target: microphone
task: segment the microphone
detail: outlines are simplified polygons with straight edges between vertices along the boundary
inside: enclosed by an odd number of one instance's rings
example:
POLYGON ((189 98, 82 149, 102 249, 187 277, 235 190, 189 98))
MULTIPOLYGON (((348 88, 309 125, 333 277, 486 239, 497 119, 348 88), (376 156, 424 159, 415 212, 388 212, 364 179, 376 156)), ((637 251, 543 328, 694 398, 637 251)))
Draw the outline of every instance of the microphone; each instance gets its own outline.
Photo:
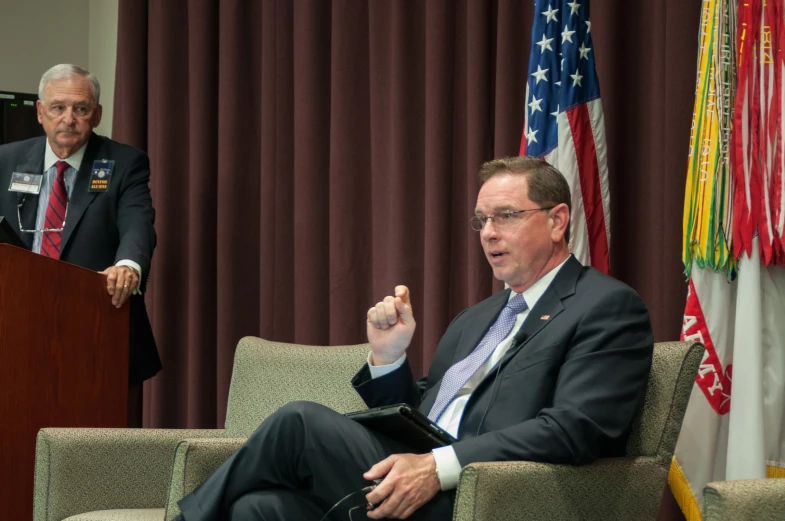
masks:
POLYGON ((17 195, 17 202, 18 206, 19 206, 23 205, 26 199, 26 193, 21 192, 17 192, 16 197, 17 195))
MULTIPOLYGON (((495 396, 496 386, 498 382, 498 378, 504 356, 497 364, 496 373, 494 377, 494 382, 489 400, 480 422, 479 423, 475 436, 479 436, 480 429, 489 410, 491 404, 495 396)), ((512 344, 507 352, 509 352, 520 347, 525 342, 528 337, 527 333, 523 331, 523 326, 521 326, 513 338, 512 344)))
POLYGON ((524 332, 522 326, 514 337, 512 344, 510 349, 514 349, 520 347, 528 338, 528 333, 524 332))

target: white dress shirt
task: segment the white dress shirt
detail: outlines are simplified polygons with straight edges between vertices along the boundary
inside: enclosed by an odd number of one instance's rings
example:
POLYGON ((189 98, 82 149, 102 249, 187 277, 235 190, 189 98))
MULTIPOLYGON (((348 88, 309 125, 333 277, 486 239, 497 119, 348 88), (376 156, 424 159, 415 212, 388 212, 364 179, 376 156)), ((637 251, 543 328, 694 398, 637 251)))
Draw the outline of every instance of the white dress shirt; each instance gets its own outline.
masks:
MULTIPOLYGON (((486 376, 496 365, 513 344, 514 337, 526 319, 530 311, 545 292, 566 261, 566 260, 546 274, 521 294, 527 304, 527 309, 519 313, 509 335, 501 341, 489 358, 468 381, 448 405, 436 422, 439 426, 457 438, 461 419, 466 406, 474 390, 486 376)), ((457 487, 461 470, 461 466, 452 446, 446 446, 432 450, 442 490, 449 490, 457 487)), ((368 363, 372 379, 388 374, 402 365, 406 358, 405 354, 392 364, 380 366, 372 366, 369 353, 368 363)), ((511 291, 509 299, 513 298, 518 294, 511 291)))
MULTIPOLYGON (((81 165, 87 145, 87 143, 66 159, 60 159, 53 151, 47 138, 46 143, 43 169, 44 175, 39 198, 36 221, 36 230, 44 229, 46 211, 48 207, 50 194, 56 175, 55 163, 59 161, 66 161, 70 167, 64 172, 64 180, 69 200, 70 201, 77 174, 81 165)), ((115 266, 126 266, 135 270, 141 282, 142 276, 141 266, 133 260, 124 259, 117 262, 115 266)), ((39 253, 43 237, 41 232, 35 232, 32 252, 39 253)), ((137 287, 131 288, 133 294, 140 294, 137 281, 137 287)), ((66 206, 66 223, 68 218, 68 206, 66 206)))

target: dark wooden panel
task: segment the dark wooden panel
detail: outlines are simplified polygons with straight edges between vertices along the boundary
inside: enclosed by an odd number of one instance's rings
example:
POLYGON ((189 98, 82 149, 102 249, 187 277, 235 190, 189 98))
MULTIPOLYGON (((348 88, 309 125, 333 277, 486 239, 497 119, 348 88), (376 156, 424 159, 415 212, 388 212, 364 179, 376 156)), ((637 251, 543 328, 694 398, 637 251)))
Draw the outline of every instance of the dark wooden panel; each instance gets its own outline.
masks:
POLYGON ((112 306, 105 288, 105 278, 98 273, 7 245, 0 245, 0 470, 0 488, 3 499, 0 503, 0 519, 31 519, 36 434, 41 427, 121 427, 126 425, 128 344, 128 305, 119 310, 112 306))

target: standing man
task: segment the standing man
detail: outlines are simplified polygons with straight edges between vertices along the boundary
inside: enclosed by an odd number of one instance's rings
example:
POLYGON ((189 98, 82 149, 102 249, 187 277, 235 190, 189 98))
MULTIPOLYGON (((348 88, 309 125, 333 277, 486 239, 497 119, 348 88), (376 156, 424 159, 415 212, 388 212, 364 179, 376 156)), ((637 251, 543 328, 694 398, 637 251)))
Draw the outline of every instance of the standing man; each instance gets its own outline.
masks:
MULTIPOLYGON (((106 276, 108 298, 118 309, 128 301, 130 306, 129 379, 132 409, 142 381, 154 375, 162 368, 146 311, 143 295, 155 245, 154 214, 149 187, 149 159, 144 152, 92 133, 101 120, 100 84, 94 75, 76 65, 62 64, 50 68, 41 78, 37 106, 38 120, 43 126, 46 136, 0 146, 0 215, 4 215, 28 248, 37 253, 100 272, 106 276), (23 178, 28 180, 27 190, 17 190, 23 178)), ((138 423, 139 411, 129 410, 129 418, 138 423)))
POLYGON ((369 430, 334 411, 309 402, 290 403, 265 420, 244 446, 180 504, 184 521, 230 520, 318 520, 341 499, 381 480, 371 491, 339 506, 333 519, 396 518, 436 521, 452 519, 454 493, 462 467, 473 462, 519 460, 581 465, 602 457, 623 456, 635 412, 643 399, 654 348, 648 312, 639 296, 628 286, 580 263, 569 253, 570 192, 563 175, 543 161, 528 156, 490 161, 482 166, 475 214, 470 220, 496 277, 510 287, 457 315, 439 343, 427 377, 415 382, 405 355, 416 326, 408 289, 402 285, 367 312, 367 331, 371 350, 368 361, 351 382, 370 408, 404 402, 415 407, 459 440, 425 454, 416 454, 404 443, 369 430), (365 515, 365 501, 377 507, 365 515))

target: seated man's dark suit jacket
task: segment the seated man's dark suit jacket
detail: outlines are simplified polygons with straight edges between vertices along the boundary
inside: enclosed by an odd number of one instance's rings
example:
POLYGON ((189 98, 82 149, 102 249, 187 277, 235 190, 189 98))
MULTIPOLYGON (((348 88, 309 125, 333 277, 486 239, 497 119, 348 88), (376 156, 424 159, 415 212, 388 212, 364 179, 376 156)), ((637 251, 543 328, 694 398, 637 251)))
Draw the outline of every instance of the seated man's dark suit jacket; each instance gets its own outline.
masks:
MULTIPOLYGON (((154 213, 149 187, 149 158, 144 152, 92 133, 87 145, 68 205, 66 225, 62 233, 61 260, 95 271, 101 271, 124 259, 133 260, 141 266, 143 279, 139 289, 144 290, 156 241, 154 226, 154 213), (94 160, 115 160, 114 168, 107 192, 88 192, 90 173, 94 160)), ((32 194, 23 195, 8 191, 11 174, 15 172, 42 174, 46 137, 40 137, 0 146, 0 214, 7 218, 28 248, 32 250, 34 234, 20 232, 16 206, 22 201, 20 212, 25 229, 35 229, 39 196, 32 194)), ((130 296, 129 382, 139 382, 152 376, 161 369, 161 364, 142 295, 130 296)))
MULTIPOLYGON (((527 317, 513 346, 473 392, 462 415, 457 443, 452 445, 461 465, 482 461, 522 460, 568 464, 585 464, 598 458, 623 455, 633 417, 644 395, 653 353, 653 338, 647 310, 637 293, 621 282, 606 276, 570 257, 527 317)), ((370 407, 405 402, 417 407, 426 415, 435 401, 441 379, 450 366, 468 355, 483 337, 507 302, 510 291, 505 290, 464 311, 455 318, 440 341, 427 376, 415 383, 408 363, 388 375, 372 380, 367 364, 353 379, 353 385, 370 407)))

